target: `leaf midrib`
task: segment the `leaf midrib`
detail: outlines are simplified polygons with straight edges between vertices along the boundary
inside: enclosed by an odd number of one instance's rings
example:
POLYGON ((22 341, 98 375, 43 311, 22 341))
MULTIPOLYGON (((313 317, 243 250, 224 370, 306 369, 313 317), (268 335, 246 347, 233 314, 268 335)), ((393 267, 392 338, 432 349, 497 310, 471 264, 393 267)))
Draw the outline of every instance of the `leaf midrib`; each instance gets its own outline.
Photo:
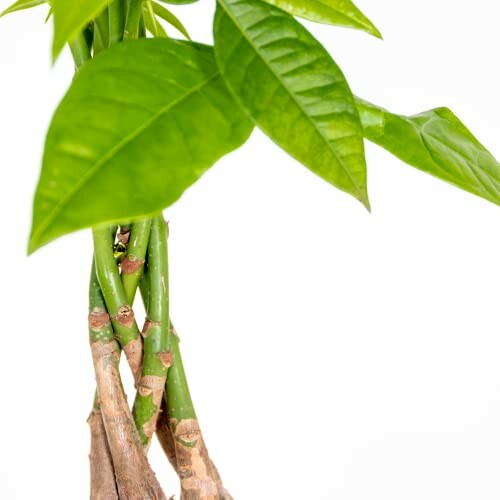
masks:
POLYGON ((153 115, 141 125, 129 133, 120 141, 106 152, 87 172, 73 188, 69 190, 63 198, 58 202, 50 213, 32 234, 31 241, 36 241, 39 236, 56 217, 67 203, 81 187, 89 181, 93 177, 97 170, 113 157, 117 153, 138 137, 141 133, 149 127, 162 116, 188 97, 200 91, 206 85, 219 76, 219 72, 217 71, 183 94, 160 109, 157 113, 153 115))
POLYGON ((364 200, 366 197, 363 191, 353 177, 350 171, 332 148, 326 137, 321 132, 312 119, 305 111, 300 103, 292 92, 287 87, 279 74, 272 68, 253 42, 247 35, 242 26, 232 14, 228 10, 225 5, 225 0, 217 0, 219 5, 224 9, 224 11, 236 26, 240 27, 239 31, 262 61, 284 88, 311 124, 316 132, 332 153, 338 163, 347 175, 353 185, 358 192, 358 195, 364 200))

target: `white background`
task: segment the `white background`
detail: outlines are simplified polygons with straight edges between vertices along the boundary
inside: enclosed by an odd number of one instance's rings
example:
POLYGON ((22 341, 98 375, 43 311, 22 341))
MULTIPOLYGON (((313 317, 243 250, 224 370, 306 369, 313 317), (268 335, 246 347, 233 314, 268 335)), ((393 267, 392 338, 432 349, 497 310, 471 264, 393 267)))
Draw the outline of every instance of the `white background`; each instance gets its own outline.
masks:
MULTIPOLYGON (((244 147, 223 159, 166 212, 171 231, 170 246, 172 314, 179 333, 193 396, 212 456, 235 499, 391 500, 500 499, 500 211, 497 207, 406 166, 373 145, 367 145, 369 184, 373 213, 302 168, 257 131, 244 147)), ((88 497, 88 432, 85 419, 90 409, 94 384, 86 330, 86 299, 91 243, 88 230, 61 239, 27 258, 25 254, 30 223, 31 200, 37 180, 44 137, 53 110, 71 81, 73 69, 67 52, 52 69, 49 57, 51 26, 43 24, 46 7, 0 19, 0 110, 1 302, 0 499, 84 499, 88 497)), ((500 4, 495 1, 422 0, 418 2, 358 0, 358 4, 384 34, 384 43, 360 32, 309 24, 315 35, 327 46, 346 74, 355 93, 396 112, 414 113, 440 105, 450 106, 493 153, 499 156, 500 73, 498 60, 500 4)), ((174 8, 196 40, 210 42, 213 1, 203 0, 197 5, 174 8)), ((176 493, 177 485, 156 445, 151 460, 168 494, 176 493)))

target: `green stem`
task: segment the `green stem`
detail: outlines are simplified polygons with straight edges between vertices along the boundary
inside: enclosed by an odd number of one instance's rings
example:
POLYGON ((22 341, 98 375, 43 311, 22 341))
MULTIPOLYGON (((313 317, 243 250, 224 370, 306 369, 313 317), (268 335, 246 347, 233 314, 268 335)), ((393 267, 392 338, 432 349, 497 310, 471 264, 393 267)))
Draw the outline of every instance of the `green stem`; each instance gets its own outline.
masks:
POLYGON ((168 36, 162 25, 157 21, 156 17, 151 0, 143 0, 143 20, 145 27, 154 37, 161 37, 168 38, 168 36))
POLYGON ((108 9, 106 8, 95 18, 94 25, 94 56, 109 46, 109 22, 108 9))
POLYGON ((115 340, 113 330, 111 324, 110 324, 105 302, 102 294, 100 285, 97 277, 95 261, 93 261, 89 286, 89 312, 90 316, 99 314, 103 318, 108 317, 108 320, 102 328, 92 329, 92 323, 90 323, 89 332, 91 342, 95 342, 99 341, 106 342, 114 342, 115 340))
POLYGON ((167 233, 162 215, 152 219, 150 240, 148 250, 148 264, 149 302, 147 306, 148 316, 143 332, 144 340, 144 351, 142 372, 133 412, 137 428, 143 444, 147 449, 155 430, 164 392, 168 368, 171 364, 171 354, 167 352, 169 325, 168 270, 167 243, 167 233))
POLYGON ((187 382, 180 351, 179 340, 172 326, 169 338, 169 347, 173 355, 172 365, 169 369, 163 408, 166 418, 162 416, 157 435, 168 458, 172 455, 172 447, 174 448, 177 462, 176 470, 181 480, 181 498, 202 498, 202 491, 206 494, 206 498, 216 498, 220 500, 232 500, 231 496, 224 487, 222 480, 215 465, 210 457, 201 432, 187 382))
POLYGON ((76 69, 78 70, 84 63, 91 59, 91 55, 89 47, 87 41, 83 32, 80 32, 69 44, 70 49, 72 54, 76 69))
MULTIPOLYGON (((225 488, 215 465, 209 455, 199 425, 190 393, 180 350, 179 339, 171 322, 168 340, 168 348, 172 355, 172 365, 168 370, 168 378, 162 403, 162 413, 158 422, 157 436, 166 455, 181 479, 181 498, 200 498, 201 492, 210 492, 209 497, 221 500, 232 500, 231 496, 225 488)), ((148 266, 140 284, 140 291, 146 309, 153 295, 151 288, 151 280, 148 266)))
POLYGON ((144 266, 149 240, 151 228, 151 218, 136 221, 132 226, 125 256, 121 265, 122 273, 121 277, 123 286, 128 303, 133 304, 137 288, 140 280, 144 272, 144 266))
POLYGON ((144 18, 145 17, 141 16, 139 24, 139 38, 146 38, 147 35, 146 30, 144 19, 144 18))
MULTIPOLYGON (((127 248, 127 252, 125 258, 132 260, 136 259, 144 261, 146 254, 149 237, 151 222, 150 218, 143 221, 139 221, 131 232, 131 240, 130 244, 127 248)), ((95 259, 93 259, 89 292, 89 302, 91 307, 99 307, 106 311, 106 308, 99 282, 97 278, 95 267, 95 259)), ((122 283, 129 303, 132 303, 135 295, 139 280, 143 273, 124 274, 122 271, 122 283), (128 275, 131 278, 127 279, 128 275)), ((93 406, 94 410, 99 410, 98 395, 96 390, 93 406)), ((111 231, 111 242, 114 233, 117 231, 115 226, 111 231)), ((112 339, 114 339, 114 335, 110 325, 112 339)), ((141 267, 143 270, 144 263, 141 267)))
POLYGON ((94 247, 97 276, 108 311, 111 317, 111 321, 119 342, 125 352, 127 359, 136 378, 139 374, 141 364, 142 342, 132 308, 125 293, 113 253, 113 247, 114 241, 108 226, 101 226, 93 229, 94 247))
POLYGON ((123 35, 125 16, 125 4, 124 0, 114 0, 108 5, 109 29, 109 46, 119 42, 123 39, 123 35))
MULTIPOLYGON (((168 383, 166 384, 165 397, 167 404, 169 417, 177 420, 188 419, 197 419, 196 414, 190 393, 181 355, 178 336, 170 319, 170 332, 169 330, 167 349, 172 353, 173 361, 172 365, 168 371, 168 383)), ((148 258, 147 270, 140 282, 140 291, 145 308, 149 311, 151 301, 152 292, 150 268, 150 261, 148 258)))
POLYGON ((142 0, 128 0, 128 6, 124 32, 124 40, 133 39, 139 39, 139 28, 142 15, 142 0))
POLYGON ((173 356, 173 362, 172 366, 169 370, 168 377, 168 382, 165 393, 169 418, 178 420, 189 419, 197 419, 196 414, 190 393, 181 355, 179 343, 179 339, 172 325, 169 337, 169 347, 173 356))
POLYGON ((168 268, 167 237, 166 224, 162 216, 157 216, 152 220, 151 227, 151 242, 149 246, 148 258, 149 264, 149 277, 150 297, 148 307, 148 318, 152 321, 164 323, 166 327, 165 331, 168 332, 169 309, 168 278, 168 268))

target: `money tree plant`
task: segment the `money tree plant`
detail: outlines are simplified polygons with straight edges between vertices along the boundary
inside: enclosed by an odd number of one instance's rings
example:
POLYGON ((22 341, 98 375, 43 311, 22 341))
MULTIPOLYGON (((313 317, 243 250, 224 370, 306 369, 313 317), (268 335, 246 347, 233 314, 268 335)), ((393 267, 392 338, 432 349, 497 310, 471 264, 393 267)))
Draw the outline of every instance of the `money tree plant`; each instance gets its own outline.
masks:
MULTIPOLYGON (((176 332, 170 319, 167 247, 168 228, 161 213, 221 157, 244 144, 255 126, 313 173, 355 198, 369 210, 364 139, 377 143, 408 164, 500 205, 500 166, 494 158, 448 108, 439 108, 408 117, 395 114, 353 95, 343 73, 330 54, 296 18, 360 30, 380 38, 379 31, 350 0, 217 0, 213 28, 213 47, 192 41, 185 27, 166 6, 197 0, 49 0, 49 16, 54 19, 53 58, 68 44, 77 70, 69 89, 56 110, 47 134, 40 178, 35 194, 29 254, 60 236, 85 228, 91 228, 94 246, 90 278, 88 329, 97 386, 89 420, 91 435, 91 499, 166 499, 146 456, 155 433, 180 480, 181 499, 231 499, 206 449, 189 391, 176 332), (129 408, 120 377, 119 363, 122 350, 136 383, 136 397, 129 408), (132 309, 139 289, 146 313, 142 328, 132 309)), ((48 3, 43 0, 18 0, 2 15, 48 3)))

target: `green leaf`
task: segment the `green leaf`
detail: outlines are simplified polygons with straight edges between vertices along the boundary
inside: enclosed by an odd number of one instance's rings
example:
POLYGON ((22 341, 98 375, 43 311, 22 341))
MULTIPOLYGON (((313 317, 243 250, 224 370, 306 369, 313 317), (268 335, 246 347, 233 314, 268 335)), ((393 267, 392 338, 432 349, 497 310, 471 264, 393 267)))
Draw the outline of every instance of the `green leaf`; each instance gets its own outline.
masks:
POLYGON ((295 16, 319 23, 329 24, 361 30, 366 32, 378 38, 383 38, 379 31, 374 25, 354 4, 351 0, 265 0, 266 2, 276 6, 285 11, 295 16))
POLYGON ((191 39, 189 34, 184 26, 180 20, 171 12, 167 9, 161 5, 153 1, 153 10, 156 15, 161 18, 167 22, 175 28, 181 33, 189 40, 191 39))
POLYGON ((2 12, 0 14, 0 18, 8 14, 18 11, 31 8, 46 3, 45 0, 18 0, 2 12))
POLYGON ((288 153, 331 184, 359 199, 368 209, 369 205, 366 189, 366 168, 362 130, 353 96, 341 71, 326 51, 299 22, 283 11, 258 0, 219 0, 215 17, 214 32, 216 58, 223 78, 242 106, 260 128, 288 153))
POLYGON ((46 17, 44 21, 44 25, 45 24, 49 21, 53 14, 53 10, 52 7, 50 7, 46 17))
POLYGON ((197 2, 200 0, 159 0, 162 2, 167 4, 176 5, 181 5, 192 4, 197 2))
POLYGON ((110 0, 72 0, 70 5, 66 0, 51 0, 51 4, 54 12, 54 36, 52 48, 52 55, 54 60, 57 58, 66 43, 73 40, 77 35, 92 20, 106 7, 110 0))
POLYGON ((169 38, 165 30, 161 24, 157 20, 154 13, 152 3, 149 0, 143 1, 143 17, 146 29, 155 37, 169 38))
POLYGON ((143 39, 116 44, 82 67, 76 75, 71 87, 56 111, 47 135, 41 175, 35 196, 33 221, 29 252, 64 234, 101 223, 131 219, 154 213, 171 204, 212 165, 221 157, 244 143, 252 130, 252 125, 229 94, 216 67, 212 49, 201 45, 164 39, 143 39))
POLYGON ((408 117, 394 114, 358 98, 357 103, 366 138, 384 148, 406 163, 480 197, 500 205, 500 165, 487 150, 472 134, 452 111, 446 108, 438 108, 408 117))

